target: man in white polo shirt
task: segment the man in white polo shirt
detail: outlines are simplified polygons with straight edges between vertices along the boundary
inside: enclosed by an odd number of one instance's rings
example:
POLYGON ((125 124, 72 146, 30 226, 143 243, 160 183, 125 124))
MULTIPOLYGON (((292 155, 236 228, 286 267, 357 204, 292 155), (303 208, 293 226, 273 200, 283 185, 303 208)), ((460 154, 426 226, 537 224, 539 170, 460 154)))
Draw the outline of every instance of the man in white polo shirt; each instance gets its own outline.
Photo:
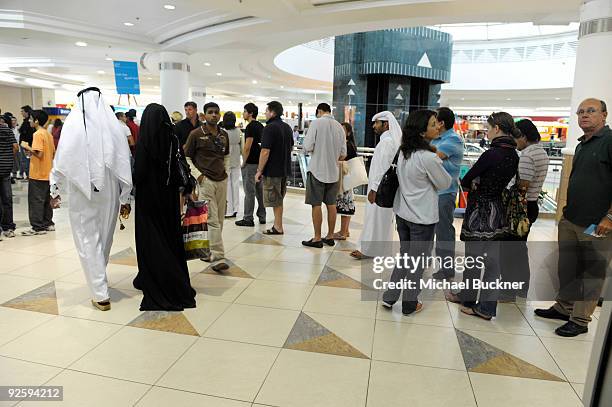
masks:
POLYGON ((312 206, 312 216, 314 231, 314 238, 302 242, 303 246, 322 248, 324 243, 330 246, 335 244, 333 237, 336 220, 336 201, 339 185, 339 169, 338 162, 346 156, 347 152, 344 130, 340 123, 335 120, 331 113, 331 107, 325 103, 320 103, 317 108, 317 119, 310 126, 303 143, 304 152, 311 155, 306 186, 306 198, 305 203, 312 206), (327 208, 328 232, 325 238, 322 238, 322 211, 321 206, 324 202, 327 208))

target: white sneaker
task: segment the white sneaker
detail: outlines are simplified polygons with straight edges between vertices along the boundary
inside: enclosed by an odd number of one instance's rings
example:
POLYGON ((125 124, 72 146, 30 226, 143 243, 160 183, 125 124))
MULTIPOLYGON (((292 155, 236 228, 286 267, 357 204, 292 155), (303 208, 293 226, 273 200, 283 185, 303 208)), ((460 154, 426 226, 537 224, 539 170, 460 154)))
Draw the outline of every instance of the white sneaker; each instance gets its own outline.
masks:
POLYGON ((36 231, 33 229, 29 229, 31 230, 22 231, 21 234, 22 236, 26 236, 43 235, 47 233, 47 232, 43 230, 41 231, 36 231))
POLYGON ((14 238, 15 236, 15 234, 13 230, 11 230, 3 232, 3 235, 8 238, 14 238))
POLYGON ((51 225, 47 227, 46 230, 46 231, 50 232, 54 232, 56 230, 54 225, 51 225))

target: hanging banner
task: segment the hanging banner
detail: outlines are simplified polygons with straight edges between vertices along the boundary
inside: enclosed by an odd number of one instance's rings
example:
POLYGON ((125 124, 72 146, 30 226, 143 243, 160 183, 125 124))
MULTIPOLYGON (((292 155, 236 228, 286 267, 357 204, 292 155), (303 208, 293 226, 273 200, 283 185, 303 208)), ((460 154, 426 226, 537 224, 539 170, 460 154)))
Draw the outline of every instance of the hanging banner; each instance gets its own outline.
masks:
POLYGON ((136 62, 122 61, 114 61, 113 63, 114 67, 115 79, 117 94, 121 95, 123 94, 136 95, 140 95, 140 89, 138 73, 138 65, 136 62))

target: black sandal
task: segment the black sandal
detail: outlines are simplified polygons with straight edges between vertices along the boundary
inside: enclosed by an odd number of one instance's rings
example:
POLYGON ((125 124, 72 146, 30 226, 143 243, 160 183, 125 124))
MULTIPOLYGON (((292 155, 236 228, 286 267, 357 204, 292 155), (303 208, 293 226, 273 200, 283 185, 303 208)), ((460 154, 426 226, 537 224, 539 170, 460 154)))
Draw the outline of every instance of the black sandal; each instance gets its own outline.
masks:
POLYGON ((283 232, 279 232, 278 229, 277 231, 273 225, 270 229, 264 231, 263 234, 266 235, 282 235, 285 233, 283 232))

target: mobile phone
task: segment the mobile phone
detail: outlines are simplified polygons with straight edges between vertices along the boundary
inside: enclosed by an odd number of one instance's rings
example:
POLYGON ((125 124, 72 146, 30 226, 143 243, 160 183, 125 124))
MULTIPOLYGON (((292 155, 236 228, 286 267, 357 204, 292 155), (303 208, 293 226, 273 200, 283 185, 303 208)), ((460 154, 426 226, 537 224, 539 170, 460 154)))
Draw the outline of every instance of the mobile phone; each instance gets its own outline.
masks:
POLYGON ((596 233, 597 225, 593 224, 591 225, 585 229, 583 233, 587 235, 599 238, 605 237, 596 233))

